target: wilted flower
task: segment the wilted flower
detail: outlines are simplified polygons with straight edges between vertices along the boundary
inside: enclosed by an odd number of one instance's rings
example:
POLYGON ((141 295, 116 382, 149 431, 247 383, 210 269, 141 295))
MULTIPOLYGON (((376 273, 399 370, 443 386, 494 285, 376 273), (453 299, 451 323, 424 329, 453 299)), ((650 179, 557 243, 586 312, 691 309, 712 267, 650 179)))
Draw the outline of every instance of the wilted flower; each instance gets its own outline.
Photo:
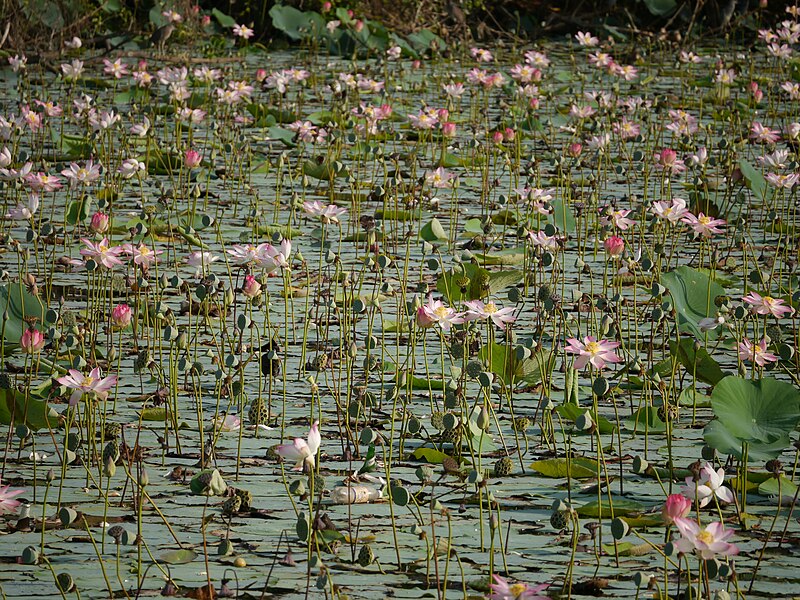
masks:
POLYGON ((299 438, 294 438, 293 443, 278 446, 275 451, 278 455, 287 460, 296 462, 294 470, 302 470, 304 463, 310 469, 314 468, 317 453, 321 444, 321 437, 319 429, 319 422, 314 422, 310 429, 306 440, 299 438))

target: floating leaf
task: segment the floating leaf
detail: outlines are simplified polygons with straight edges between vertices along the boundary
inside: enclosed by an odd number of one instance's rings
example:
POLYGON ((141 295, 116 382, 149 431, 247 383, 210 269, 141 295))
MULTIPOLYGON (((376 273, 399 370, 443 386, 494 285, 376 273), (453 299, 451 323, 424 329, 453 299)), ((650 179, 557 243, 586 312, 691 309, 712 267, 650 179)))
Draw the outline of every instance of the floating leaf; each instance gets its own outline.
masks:
POLYGON ((194 551, 190 549, 177 549, 179 550, 170 551, 163 553, 159 556, 160 561, 173 565, 188 564, 197 558, 198 554, 194 551))
POLYGON ((612 497, 610 504, 608 498, 604 498, 599 502, 595 500, 576 509, 576 512, 583 517, 590 517, 595 518, 599 517, 608 518, 613 516, 617 517, 644 511, 644 505, 639 502, 617 497, 612 497))
POLYGON ((4 321, 0 328, 4 341, 1 353, 5 355, 18 347, 20 339, 27 326, 25 319, 35 317, 37 322, 37 328, 41 331, 53 324, 46 319, 47 308, 38 297, 30 294, 21 282, 0 285, 0 314, 8 312, 8 320, 4 321))
POLYGON ((597 462, 592 460, 579 457, 574 457, 568 462, 566 458, 556 458, 537 460, 531 464, 531 468, 545 477, 556 478, 566 478, 569 474, 569 477, 578 479, 593 478, 598 476, 597 462))
POLYGON ((597 415, 594 410, 585 408, 573 403, 566 403, 557 407, 557 410, 560 415, 574 422, 579 417, 588 411, 593 421, 601 434, 606 434, 615 432, 617 427, 607 419, 601 415, 597 415))
POLYGON ((446 454, 433 448, 419 447, 414 450, 411 455, 412 458, 432 464, 441 464, 449 456, 446 454))

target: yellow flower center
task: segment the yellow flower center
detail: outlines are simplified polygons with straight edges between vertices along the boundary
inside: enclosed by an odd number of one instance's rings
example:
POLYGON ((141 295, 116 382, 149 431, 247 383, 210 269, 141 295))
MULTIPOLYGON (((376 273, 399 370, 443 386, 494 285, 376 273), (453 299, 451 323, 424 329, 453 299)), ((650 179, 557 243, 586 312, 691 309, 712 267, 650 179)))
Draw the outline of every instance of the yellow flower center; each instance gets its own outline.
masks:
POLYGON ((526 591, 527 587, 524 583, 516 583, 508 587, 510 591, 514 598, 518 598, 526 591))
POLYGON ((708 225, 711 220, 711 218, 707 216, 703 216, 698 218, 698 222, 702 224, 703 225, 708 225))
POLYGON ((139 253, 142 255, 148 255, 150 252, 149 248, 148 248, 145 246, 141 246, 139 249, 139 253))
POLYGON ((763 304, 770 306, 774 301, 774 300, 772 297, 768 296, 763 296, 765 297, 762 297, 763 304))
POLYGON ((88 172, 85 168, 81 168, 77 170, 76 176, 77 178, 82 179, 88 176, 88 172))
POLYGON ((98 248, 99 248, 100 253, 103 254, 107 253, 109 249, 109 247, 101 244, 98 248))
POLYGON ((92 386, 94 382, 94 378, 90 376, 85 376, 83 380, 83 386, 87 387, 91 387, 92 386))
POLYGON ((714 542, 714 538, 713 534, 705 530, 703 530, 696 535, 696 539, 700 542, 705 543, 703 544, 709 545, 714 542))
POLYGON ((492 314, 497 312, 498 311, 497 307, 494 302, 489 301, 484 307, 484 311, 489 314, 492 314))
POLYGON ((597 342, 593 341, 588 343, 585 346, 585 351, 589 352, 589 353, 594 355, 600 351, 600 344, 597 342))
POLYGON ((449 313, 449 309, 447 307, 443 306, 438 306, 434 311, 434 312, 438 317, 442 318, 446 317, 449 313))

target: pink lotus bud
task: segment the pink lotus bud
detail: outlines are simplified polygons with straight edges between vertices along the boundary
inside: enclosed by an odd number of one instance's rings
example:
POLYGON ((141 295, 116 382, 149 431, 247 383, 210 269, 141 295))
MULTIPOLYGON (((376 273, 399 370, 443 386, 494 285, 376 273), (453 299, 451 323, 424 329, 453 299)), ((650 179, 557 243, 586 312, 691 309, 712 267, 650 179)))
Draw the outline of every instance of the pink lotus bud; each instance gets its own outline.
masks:
POLYGON ((692 506, 692 501, 680 494, 672 494, 667 499, 662 509, 662 515, 666 523, 670 524, 677 518, 683 518, 687 516, 691 510, 692 506))
POLYGON ((567 150, 567 154, 571 157, 576 158, 580 156, 582 152, 582 145, 579 143, 573 143, 568 146, 567 150))
POLYGON ((423 306, 421 306, 417 309, 416 316, 416 323, 418 327, 423 328, 429 328, 435 326, 436 320, 431 317, 423 306))
POLYGON ((244 283, 242 287, 242 292, 246 297, 251 299, 257 297, 261 292, 262 285, 251 275, 246 275, 244 283))
POLYGON ((347 9, 347 14, 349 18, 352 18, 354 15, 354 13, 352 9, 347 9))
POLYGON ((256 72, 256 80, 259 82, 263 82, 267 77, 267 73, 266 69, 258 69, 256 72))
POLYGON ((498 145, 503 143, 504 137, 503 132, 499 131, 495 131, 492 136, 492 142, 498 145))
POLYGON ((137 70, 140 71, 146 71, 147 69, 148 64, 146 60, 142 59, 138 61, 137 66, 137 70))
POLYGON ((332 9, 332 3, 328 1, 327 1, 322 4, 321 10, 322 14, 330 12, 332 9))
POLYGON ((132 317, 132 311, 129 305, 122 303, 114 307, 111 317, 114 327, 123 328, 130 324, 132 317))
POLYGON ((507 141, 513 141, 515 138, 515 131, 511 128, 505 128, 504 133, 503 131, 504 139, 507 141))
POLYGON ((363 30, 364 26, 364 22, 361 20, 357 20, 354 24, 354 29, 356 32, 360 32, 363 30))
POLYGON ((441 127, 442 131, 442 135, 446 137, 454 137, 456 132, 456 124, 452 122, 447 121, 442 123, 441 127))
POLYGON ((449 111, 445 108, 440 108, 438 109, 437 110, 437 117, 440 122, 444 122, 448 120, 449 118, 449 111))
POLYGON ((110 224, 110 220, 108 216, 103 211, 98 211, 92 216, 90 224, 90 229, 95 233, 103 234, 107 232, 109 228, 110 224))
POLYGON ((617 236, 611 236, 604 241, 604 246, 606 253, 613 257, 618 257, 622 255, 625 247, 625 243, 623 239, 617 236))
POLYGON ((32 354, 40 352, 45 343, 44 335, 39 331, 32 327, 30 327, 24 331, 20 339, 20 345, 25 353, 32 354))
POLYGON ((200 10, 200 6, 196 4, 190 7, 190 12, 194 15, 195 15, 199 14, 200 10))
POLYGON ((677 158, 677 154, 673 149, 664 148, 655 156, 659 164, 666 167, 674 165, 677 158))
POLYGON ((756 90, 753 94, 754 99, 756 103, 760 103, 762 101, 763 97, 763 91, 759 90, 756 90))
POLYGON ((202 27, 206 27, 210 25, 211 23, 211 19, 210 15, 204 15, 201 19, 201 25, 202 27))
POLYGON ((421 67, 421 63, 422 64, 420 60, 415 60, 413 61, 412 61, 411 65, 413 69, 418 69, 421 67))
POLYGON ((189 168, 193 168, 197 166, 201 163, 202 158, 199 152, 192 149, 188 149, 185 154, 185 165, 189 168))
POLYGON ((533 109, 538 109, 540 105, 540 101, 539 98, 533 97, 534 98, 530 98, 529 103, 530 108, 533 109))

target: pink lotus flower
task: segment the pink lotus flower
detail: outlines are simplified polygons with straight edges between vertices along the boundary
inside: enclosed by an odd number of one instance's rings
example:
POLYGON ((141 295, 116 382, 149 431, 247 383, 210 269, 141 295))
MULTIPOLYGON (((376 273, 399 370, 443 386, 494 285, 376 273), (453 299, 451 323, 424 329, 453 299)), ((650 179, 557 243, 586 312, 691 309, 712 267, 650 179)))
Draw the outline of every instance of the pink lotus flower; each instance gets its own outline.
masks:
POLYGON ((96 163, 91 159, 86 162, 84 166, 81 166, 76 163, 71 163, 68 169, 61 171, 62 175, 69 180, 70 187, 74 187, 80 185, 88 185, 96 181, 101 177, 102 164, 96 163))
POLYGON ((696 216, 687 212, 681 221, 691 226, 696 235, 709 238, 714 234, 722 233, 724 232, 718 227, 726 225, 726 220, 718 219, 705 215, 701 212, 696 216))
POLYGON ((103 211, 98 211, 92 215, 90 223, 90 230, 95 233, 103 234, 107 232, 109 228, 110 224, 110 220, 108 216, 103 211))
POLYGON ((245 297, 252 299, 258 296, 261 292, 262 285, 256 280, 254 276, 250 275, 246 275, 245 280, 242 286, 242 292, 245 297))
POLYGON ((745 337, 738 345, 738 355, 740 360, 753 362, 755 364, 762 367, 770 363, 777 362, 778 357, 774 354, 767 352, 767 341, 763 337, 760 342, 754 344, 745 337))
POLYGON ((506 325, 514 322, 516 318, 513 314, 514 307, 499 308, 492 300, 485 304, 479 300, 474 300, 463 303, 468 309, 464 317, 466 321, 482 319, 490 319, 499 328, 504 329, 506 325))
POLYGON ((709 560, 717 556, 733 556, 739 553, 737 546, 726 541, 734 534, 733 530, 726 530, 721 522, 715 522, 702 529, 698 523, 693 520, 679 517, 674 522, 682 537, 675 541, 675 547, 683 554, 695 553, 705 560, 709 560))
POLYGON ((32 327, 28 327, 23 333, 20 339, 20 346, 25 353, 32 354, 40 352, 45 343, 44 335, 38 330, 32 327))
POLYGON ((129 305, 122 303, 114 307, 111 317, 113 325, 118 328, 123 328, 129 325, 132 319, 132 310, 129 305))
POLYGON ((326 205, 317 200, 312 201, 304 201, 303 208, 307 214, 320 218, 323 224, 339 224, 339 217, 347 213, 347 209, 333 204, 326 205))
POLYGON ((669 524, 673 523, 678 518, 685 518, 691 510, 692 506, 692 501, 688 498, 680 494, 672 494, 667 499, 662 509, 662 515, 666 523, 669 524))
POLYGON ((109 246, 109 240, 104 237, 99 243, 95 243, 88 239, 82 238, 81 240, 87 247, 80 250, 80 254, 85 257, 108 269, 112 269, 123 264, 119 257, 123 252, 123 248, 119 246, 113 247, 109 246))
POLYGON ((280 445, 276 449, 276 453, 283 458, 287 460, 296 462, 294 470, 302 470, 304 463, 311 470, 315 465, 316 455, 321 444, 321 436, 319 430, 319 422, 316 420, 310 429, 307 440, 300 438, 295 438, 291 444, 280 445))
POLYGON ((715 471, 711 463, 706 463, 701 470, 699 480, 695 481, 692 476, 686 478, 682 491, 684 495, 693 500, 697 499, 700 508, 704 507, 710 503, 713 497, 721 501, 729 503, 733 503, 734 499, 731 490, 723 485, 724 481, 724 470, 721 468, 715 471))
POLYGON ((163 254, 162 250, 153 251, 149 247, 142 243, 137 246, 131 243, 127 243, 122 246, 125 253, 133 258, 133 263, 139 266, 144 270, 146 270, 157 262, 158 255, 163 254))
POLYGON ((766 315, 770 314, 777 318, 781 318, 786 315, 794 312, 793 308, 785 305, 784 300, 761 295, 755 292, 749 293, 741 299, 750 306, 752 311, 756 314, 762 315, 766 315))
POLYGON ((750 137, 755 143, 768 144, 775 144, 780 138, 779 131, 771 129, 756 121, 752 123, 750 131, 750 137))
POLYGON ((630 226, 635 225, 635 221, 626 217, 633 211, 629 210, 611 210, 609 214, 604 214, 601 219, 601 224, 615 227, 623 231, 627 230, 630 226))
POLYGON ((210 264, 219 260, 219 256, 207 251, 192 251, 184 260, 188 267, 195 267, 195 276, 199 277, 210 264))
POLYGON ((621 256, 624 252, 625 246, 625 242, 621 237, 615 236, 609 236, 604 242, 604 248, 606 252, 609 256, 616 257, 621 256))
POLYGON ((652 203, 651 211, 660 218, 668 221, 673 225, 677 223, 682 219, 689 214, 686 200, 679 198, 673 198, 670 203, 663 201, 657 201, 652 203))
POLYGON ((26 202, 18 202, 15 208, 9 210, 5 217, 15 220, 30 220, 39 208, 39 195, 36 193, 30 193, 26 202))
POLYGON ((579 32, 574 36, 579 45, 586 47, 593 47, 599 45, 599 39, 588 32, 579 32))
MULTIPOLYGON (((439 167, 435 170, 426 172, 424 178, 426 183, 437 189, 452 188, 454 180, 456 179, 457 175, 448 171, 442 167, 439 167)), ((502 134, 500 134, 501 140, 502 142, 502 134)))
POLYGON ((574 368, 579 370, 590 364, 598 369, 604 369, 607 363, 618 363, 624 360, 612 351, 621 345, 619 342, 615 342, 604 340, 597 341, 593 336, 586 336, 582 342, 575 338, 571 338, 567 340, 567 344, 566 353, 579 355, 574 364, 574 368))
POLYGON ((544 584, 532 587, 525 583, 519 582, 511 584, 504 578, 494 573, 493 578, 493 582, 490 586, 490 591, 489 600, 551 600, 546 595, 539 594, 550 585, 544 584))
MULTIPOLYGON (((443 331, 448 332, 452 325, 464 323, 465 320, 463 315, 454 309, 443 304, 441 300, 434 301, 430 295, 427 303, 420 308, 424 313, 423 322, 428 320, 439 325, 443 331)), ((417 322, 420 323, 420 316, 418 311, 417 322)))
POLYGON ((81 372, 74 369, 70 369, 67 375, 57 379, 59 383, 73 390, 69 402, 71 406, 76 404, 84 394, 93 394, 99 399, 103 400, 107 398, 109 390, 116 385, 118 378, 113 375, 103 378, 99 367, 94 367, 88 376, 82 374, 81 372))
POLYGON ((191 149, 188 149, 185 154, 184 159, 185 166, 189 168, 194 168, 201 164, 202 158, 201 154, 195 150, 191 149))
POLYGON ((4 486, 0 486, 0 514, 15 512, 20 503, 20 501, 13 499, 17 496, 25 492, 23 489, 19 489, 11 490, 9 484, 4 486))
POLYGON ((655 154, 656 167, 671 174, 678 174, 683 172, 686 168, 683 160, 677 158, 677 153, 671 149, 665 148, 655 154))
POLYGON ((234 36, 239 37, 245 40, 250 39, 254 34, 254 30, 246 26, 247 25, 235 24, 232 29, 234 36))

